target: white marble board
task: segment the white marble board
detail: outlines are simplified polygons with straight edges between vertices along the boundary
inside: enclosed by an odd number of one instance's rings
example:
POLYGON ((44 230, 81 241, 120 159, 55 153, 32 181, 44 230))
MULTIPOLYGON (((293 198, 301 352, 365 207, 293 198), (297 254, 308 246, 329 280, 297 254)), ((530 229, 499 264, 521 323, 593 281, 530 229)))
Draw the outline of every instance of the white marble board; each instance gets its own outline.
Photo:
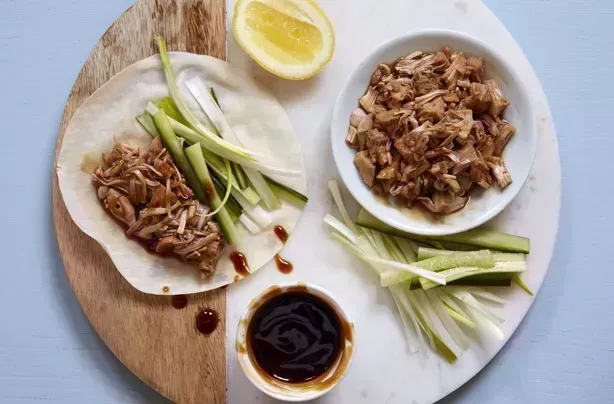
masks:
MULTIPOLYGON (((505 211, 490 223, 496 228, 531 238, 532 252, 529 258, 528 284, 534 291, 538 290, 548 269, 554 246, 558 226, 561 188, 561 175, 556 134, 545 95, 526 57, 502 24, 480 0, 351 0, 320 0, 319 4, 330 17, 336 30, 336 50, 331 63, 314 79, 301 82, 292 82, 277 78, 261 69, 238 46, 228 30, 228 61, 241 67, 274 92, 286 109, 300 138, 307 169, 309 202, 297 227, 281 254, 296 265, 290 276, 279 273, 273 263, 229 288, 227 299, 228 404, 275 402, 251 385, 239 367, 233 343, 238 320, 251 298, 271 284, 302 280, 318 284, 332 292, 348 312, 355 324, 357 345, 351 370, 337 388, 316 402, 323 403, 401 403, 422 404, 437 401, 462 385, 483 368, 505 343, 486 338, 466 352, 456 364, 450 365, 432 354, 426 362, 409 353, 392 299, 363 265, 327 240, 328 231, 322 224, 322 217, 333 209, 326 187, 326 181, 337 176, 330 149, 329 126, 332 108, 337 95, 350 72, 377 44, 409 31, 430 28, 454 29, 477 37, 502 51, 513 63, 518 72, 532 89, 539 120, 540 135, 536 160, 532 174, 520 194, 505 211)), ((502 312, 506 320, 504 329, 509 338, 533 303, 533 298, 514 287, 502 312)), ((234 0, 228 0, 228 23, 230 28, 234 0)))

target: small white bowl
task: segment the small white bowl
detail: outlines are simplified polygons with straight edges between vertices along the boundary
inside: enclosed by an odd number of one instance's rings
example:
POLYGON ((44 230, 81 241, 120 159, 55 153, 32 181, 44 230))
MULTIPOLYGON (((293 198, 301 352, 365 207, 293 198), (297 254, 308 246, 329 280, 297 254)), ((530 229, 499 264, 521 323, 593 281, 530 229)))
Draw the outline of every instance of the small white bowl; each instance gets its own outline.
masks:
POLYGON ((515 71, 513 65, 502 55, 483 42, 465 34, 447 30, 426 30, 412 33, 396 38, 377 47, 352 73, 337 99, 331 123, 331 135, 333 155, 343 182, 360 205, 374 216, 391 226, 410 233, 424 235, 447 235, 465 231, 481 225, 502 211, 518 193, 529 175, 536 154, 538 130, 537 118, 529 90, 515 71), (472 192, 470 201, 463 210, 434 221, 418 209, 399 209, 376 198, 360 177, 353 163, 355 151, 345 144, 351 112, 359 106, 358 100, 365 93, 372 74, 378 64, 383 62, 390 63, 417 50, 438 50, 447 46, 453 51, 462 51, 467 56, 475 55, 484 58, 487 79, 493 77, 510 103, 503 116, 518 129, 505 148, 503 157, 514 182, 501 192, 494 184, 489 190, 472 192))
POLYGON ((314 285, 299 282, 270 286, 251 301, 239 322, 236 339, 235 346, 239 362, 244 372, 248 378, 259 390, 276 399, 291 402, 300 402, 314 399, 323 395, 332 390, 346 374, 350 366, 354 349, 354 343, 355 335, 353 326, 344 310, 326 290, 314 285), (320 298, 330 305, 338 315, 342 325, 342 329, 345 339, 345 343, 342 347, 342 351, 333 366, 322 375, 315 379, 304 383, 284 383, 265 374, 261 371, 248 351, 247 334, 249 324, 255 312, 268 300, 283 293, 293 291, 306 292, 320 298))

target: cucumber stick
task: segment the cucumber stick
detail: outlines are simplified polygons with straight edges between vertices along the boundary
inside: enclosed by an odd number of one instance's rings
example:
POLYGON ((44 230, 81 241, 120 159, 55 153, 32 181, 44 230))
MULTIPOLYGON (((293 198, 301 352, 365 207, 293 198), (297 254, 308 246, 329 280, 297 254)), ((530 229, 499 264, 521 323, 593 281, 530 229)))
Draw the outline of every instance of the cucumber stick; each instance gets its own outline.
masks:
MULTIPOLYGON (((490 268, 466 267, 457 267, 439 272, 440 275, 444 275, 447 283, 451 282, 470 276, 476 275, 503 274, 514 275, 518 273, 525 272, 527 269, 525 262, 501 262, 490 268)), ((427 290, 437 286, 438 284, 427 279, 421 278, 420 283, 423 289, 427 290)))
POLYGON ((188 184, 194 193, 197 199, 203 203, 207 203, 207 199, 203 187, 194 170, 188 161, 179 140, 171 126, 168 118, 166 114, 163 110, 158 110, 153 117, 153 121, 164 145, 171 155, 178 168, 184 175, 188 184))
MULTIPOLYGON (((220 206, 222 202, 218 194, 215 189, 214 184, 206 164, 200 145, 195 144, 185 149, 186 155, 198 178, 198 180, 203 186, 208 202, 212 209, 217 210, 220 206)), ((233 221, 226 207, 222 206, 215 216, 220 227, 226 238, 226 241, 230 244, 235 244, 239 238, 237 230, 233 221)))
MULTIPOLYGON (((486 250, 481 251, 467 252, 456 252, 450 255, 437 256, 412 263, 413 266, 427 270, 436 272, 457 267, 465 267, 492 268, 495 264, 492 254, 486 250)), ((409 281, 417 277, 407 272, 397 271, 388 271, 381 274, 381 282, 382 286, 388 286, 409 281)))
POLYGON ((425 236, 412 234, 401 231, 381 222, 365 210, 361 209, 357 218, 356 223, 360 226, 368 228, 397 236, 419 241, 433 241, 457 243, 508 252, 530 253, 530 241, 528 238, 502 233, 488 229, 477 228, 466 232, 451 235, 441 236, 425 236))
MULTIPOLYGON (((207 150, 201 136, 192 129, 171 118, 170 121, 172 127, 176 132, 178 136, 183 138, 188 144, 192 145, 198 142, 201 146, 204 157, 208 165, 226 186, 228 180, 223 160, 221 158, 207 150)), ((250 187, 243 189, 240 188, 233 176, 232 180, 233 192, 237 191, 252 204, 255 205, 260 201, 260 196, 250 187)))
POLYGON ((308 201, 308 197, 295 190, 280 183, 267 176, 264 176, 269 186, 278 197, 282 198, 301 206, 305 205, 308 201))
MULTIPOLYGON (((446 256, 450 256, 454 254, 462 253, 462 251, 446 250, 440 250, 432 248, 424 247, 418 247, 418 259, 423 260, 435 257, 446 256)), ((492 255, 494 262, 504 262, 521 261, 525 261, 525 255, 521 253, 502 253, 494 251, 490 251, 492 255)))

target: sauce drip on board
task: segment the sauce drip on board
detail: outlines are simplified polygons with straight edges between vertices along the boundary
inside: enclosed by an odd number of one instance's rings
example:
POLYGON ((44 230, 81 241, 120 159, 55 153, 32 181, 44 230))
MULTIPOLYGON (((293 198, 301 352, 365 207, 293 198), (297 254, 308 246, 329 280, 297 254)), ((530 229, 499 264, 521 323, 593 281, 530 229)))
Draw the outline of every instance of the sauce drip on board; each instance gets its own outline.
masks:
POLYGON ((275 257, 275 262, 277 267, 279 271, 285 274, 289 274, 293 269, 293 264, 289 261, 283 258, 278 254, 276 254, 275 257))
POLYGON ((244 276, 249 276, 249 267, 245 255, 237 251, 230 253, 229 258, 233 264, 235 270, 239 275, 244 276))
POLYGON ((280 241, 285 244, 289 237, 287 232, 284 227, 280 225, 276 225, 274 228, 274 232, 280 241))
POLYGON ((174 308, 178 309, 182 309, 186 307, 188 303, 188 298, 186 295, 180 294, 181 295, 176 295, 172 296, 172 304, 174 308))
POLYGON ((263 372, 276 379, 287 383, 301 383, 315 379, 325 373, 336 361, 342 351, 343 332, 340 318, 332 307, 322 299, 307 292, 286 292, 271 298, 262 305, 254 314, 247 330, 248 351, 263 372))
POLYGON ((207 308, 203 308, 196 316, 196 327, 199 332, 205 335, 208 335, 215 331, 219 322, 219 317, 216 311, 212 309, 207 308))

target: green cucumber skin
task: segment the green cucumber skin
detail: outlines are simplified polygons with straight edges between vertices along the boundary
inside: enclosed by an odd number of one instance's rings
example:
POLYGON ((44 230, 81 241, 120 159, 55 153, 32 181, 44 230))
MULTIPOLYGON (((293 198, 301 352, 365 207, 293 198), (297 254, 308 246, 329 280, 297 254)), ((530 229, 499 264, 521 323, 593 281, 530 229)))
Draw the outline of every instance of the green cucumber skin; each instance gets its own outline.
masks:
MULTIPOLYGON (((208 192, 208 203, 211 208, 215 210, 221 205, 221 200, 216 190, 204 158, 202 152, 201 146, 195 144, 185 149, 186 156, 196 175, 199 182, 203 184, 203 190, 209 183, 211 188, 208 192)), ((228 243, 232 245, 236 243, 238 239, 238 234, 233 219, 224 205, 215 216, 220 227, 228 243)))
MULTIPOLYGON (((479 274, 463 278, 447 283, 447 285, 472 286, 488 286, 507 287, 511 286, 514 277, 507 274, 498 274, 497 273, 485 275, 479 274)), ((422 287, 419 281, 416 280, 411 282, 410 290, 419 289, 422 287)))
POLYGON ((166 114, 163 110, 159 110, 153 118, 155 126, 160 135, 162 142, 171 155, 175 163, 183 174, 187 182, 197 199, 203 203, 207 203, 204 190, 195 172, 183 150, 166 114))
POLYGON ((497 232, 492 230, 479 228, 456 234, 443 236, 424 236, 407 233, 394 228, 380 221, 365 210, 361 209, 356 221, 357 225, 382 232, 414 240, 427 242, 432 241, 449 242, 462 244, 508 252, 513 252, 530 253, 530 241, 528 238, 497 232))
POLYGON ((268 184, 277 196, 284 198, 301 206, 306 204, 308 201, 308 197, 278 182, 267 176, 264 177, 268 184))

